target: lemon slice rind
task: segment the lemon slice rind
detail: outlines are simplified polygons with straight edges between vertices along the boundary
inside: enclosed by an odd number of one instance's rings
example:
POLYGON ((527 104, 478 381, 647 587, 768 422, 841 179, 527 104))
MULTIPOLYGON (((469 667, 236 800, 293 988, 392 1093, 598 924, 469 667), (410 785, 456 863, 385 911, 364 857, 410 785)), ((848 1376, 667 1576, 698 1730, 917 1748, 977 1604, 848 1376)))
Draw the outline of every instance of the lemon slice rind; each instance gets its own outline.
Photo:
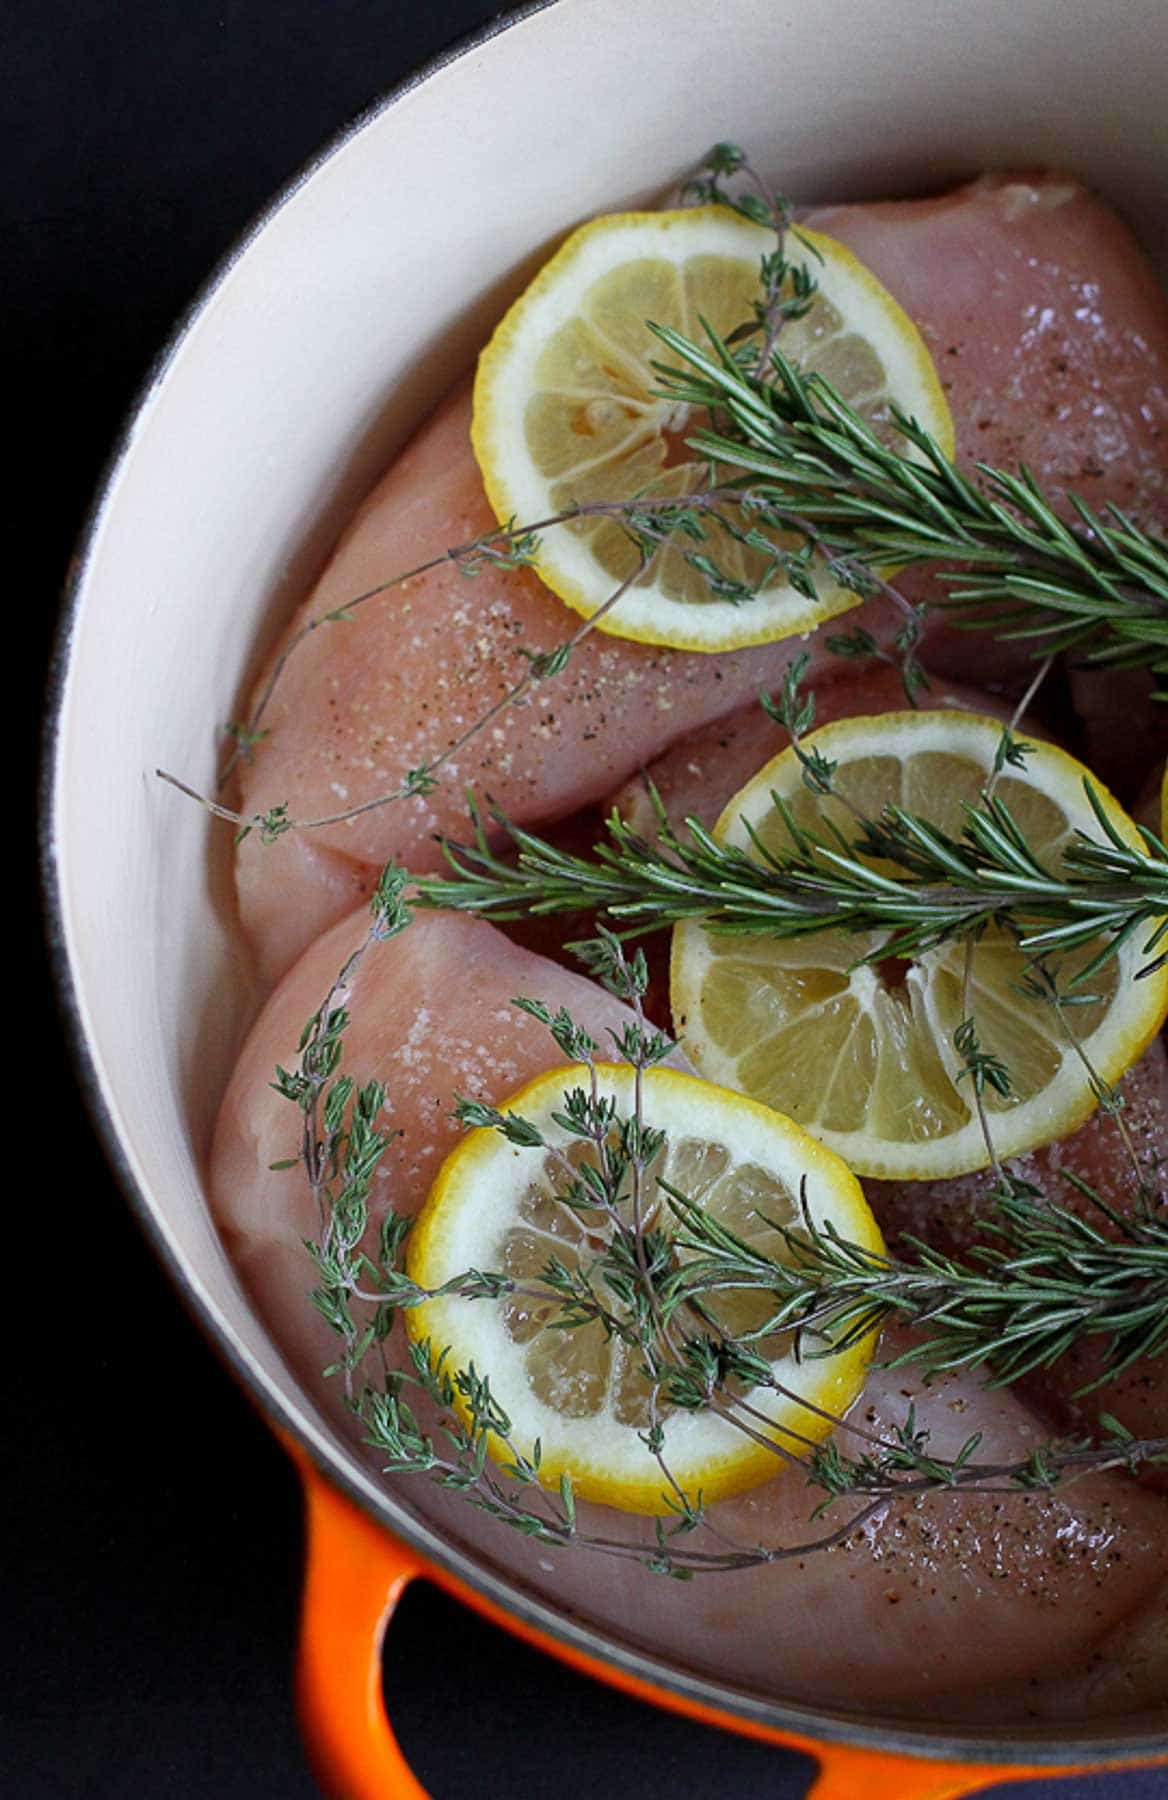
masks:
MULTIPOLYGON (((524 418, 533 396, 540 392, 538 364, 550 340, 576 317, 596 284, 625 264, 643 258, 681 270, 695 259, 710 257, 740 262, 756 274, 760 257, 774 244, 774 235, 719 206, 669 212, 616 214, 597 219, 574 232, 509 310, 480 357, 475 383, 472 441, 490 505, 500 522, 534 523, 560 511, 551 497, 552 481, 536 465, 528 445, 524 418)), ((744 603, 708 597, 686 604, 665 593, 659 578, 651 575, 630 589, 597 628, 636 641, 702 651, 717 651, 759 644, 810 631, 858 603, 857 596, 820 575, 818 599, 810 600, 778 582, 744 603)), ((848 331, 876 346, 885 371, 887 392, 907 415, 917 417, 951 458, 955 446, 951 415, 927 348, 917 328, 879 281, 846 247, 820 233, 803 232, 824 259, 813 263, 822 298, 839 312, 848 331)), ((547 586, 583 617, 592 617, 609 597, 615 584, 592 555, 587 539, 560 525, 545 532, 535 567, 547 586)), ((642 392, 655 382, 647 359, 674 360, 646 329, 644 354, 635 354, 625 345, 611 344, 613 362, 642 392)), ((688 335, 700 342, 700 322, 687 319, 688 335)), ((649 403, 664 422, 669 408, 659 401, 649 403)), ((639 484, 635 482, 613 497, 628 498, 639 484)))
MULTIPOLYGON (((434 1356, 449 1345, 447 1369, 474 1367, 490 1376, 492 1394, 512 1420, 514 1443, 528 1455, 537 1437, 541 1447, 540 1481, 552 1488, 568 1473, 578 1497, 645 1514, 666 1514, 665 1477, 638 1430, 606 1409, 581 1419, 566 1417, 534 1391, 526 1376, 526 1348, 509 1335, 499 1303, 443 1295, 404 1314, 413 1341, 429 1337, 434 1356)), ((676 1142, 702 1137, 732 1146, 733 1168, 763 1166, 797 1196, 802 1178, 810 1215, 820 1225, 830 1218, 841 1235, 879 1254, 884 1244, 855 1178, 835 1156, 789 1120, 754 1102, 678 1071, 656 1068, 644 1075, 644 1117, 676 1142)), ((488 1127, 471 1131, 444 1164, 410 1238, 408 1274, 426 1288, 434 1288, 462 1270, 498 1268, 533 1170, 543 1167, 543 1151, 517 1149, 488 1127)), ((671 1472, 686 1491, 714 1502, 781 1474, 783 1462, 722 1417, 705 1410, 671 1412, 666 1421, 666 1457, 671 1472)), ((842 1416, 860 1391, 871 1352, 870 1337, 829 1356, 797 1358, 790 1349, 771 1366, 789 1393, 804 1396, 817 1411, 761 1388, 746 1397, 772 1420, 775 1437, 795 1451, 828 1435, 832 1416, 842 1416)), ((578 1067, 539 1075, 501 1108, 537 1120, 549 1142, 564 1148, 574 1140, 550 1118, 583 1075, 578 1067)), ((623 1111, 633 1110, 633 1074, 625 1065, 597 1065, 601 1092, 615 1097, 623 1111)), ((548 1238, 547 1254, 563 1253, 563 1240, 548 1238)), ((456 1407, 466 1422, 466 1405, 456 1398, 456 1407)))

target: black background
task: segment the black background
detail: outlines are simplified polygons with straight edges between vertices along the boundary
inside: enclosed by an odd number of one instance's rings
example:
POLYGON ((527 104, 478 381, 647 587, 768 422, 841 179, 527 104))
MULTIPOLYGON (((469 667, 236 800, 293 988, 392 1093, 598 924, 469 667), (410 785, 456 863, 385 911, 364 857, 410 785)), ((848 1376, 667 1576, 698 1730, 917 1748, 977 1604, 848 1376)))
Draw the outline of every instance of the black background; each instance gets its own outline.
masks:
MULTIPOLYGON (((310 1800, 316 1791, 299 1748, 289 1695, 301 1545, 297 1485, 281 1453, 189 1321, 126 1211, 84 1120, 59 1034, 39 992, 25 1014, 23 951, 7 984, 9 1015, 33 1019, 32 1045, 9 1070, 10 1087, 32 1058, 33 1132, 19 1131, 6 1159, 4 1294, 19 1324, 5 1362, 15 1408, 0 1624, 0 1792, 29 1799, 310 1800)), ((11 647, 33 637, 33 671, 20 666, 10 752, 35 743, 42 679, 63 572, 106 455, 150 361, 214 263, 270 196, 334 132, 428 57, 495 14, 488 4, 394 0, 6 0, 3 12, 4 387, 10 512, 4 534, 11 647)), ((692 1800, 756 1793, 791 1800, 807 1789, 808 1761, 672 1719, 559 1669, 425 1588, 411 1590, 390 1633, 388 1685, 400 1740, 435 1799, 514 1791, 530 1799, 692 1800)), ((1035 1800, 1135 1800, 1168 1791, 1168 1776, 1130 1774, 1023 1790, 1035 1800)), ((25 881, 28 840, 16 860, 25 881)))

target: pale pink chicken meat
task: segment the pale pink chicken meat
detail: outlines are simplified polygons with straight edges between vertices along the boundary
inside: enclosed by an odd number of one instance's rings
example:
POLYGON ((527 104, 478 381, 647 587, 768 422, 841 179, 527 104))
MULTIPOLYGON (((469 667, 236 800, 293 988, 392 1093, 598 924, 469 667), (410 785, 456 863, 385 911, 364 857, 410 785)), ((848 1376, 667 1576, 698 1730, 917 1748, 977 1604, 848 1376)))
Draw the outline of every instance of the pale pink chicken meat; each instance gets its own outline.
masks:
MULTIPOLYGON (((978 1715, 992 1683, 999 1721, 1060 1709, 1059 1680, 1084 1678, 1110 1633, 1127 1630, 1168 1562, 1165 1504, 1120 1477, 1100 1475, 1052 1499, 1023 1495, 922 1499, 889 1506, 829 1551, 681 1586, 605 1556, 537 1547, 423 1481, 397 1482, 397 1491, 450 1539, 470 1535, 478 1554, 517 1574, 540 1594, 688 1664, 784 1696, 946 1718, 978 1715)), ((344 1067, 361 1081, 378 1075, 388 1086, 387 1122, 404 1133, 388 1151, 375 1202, 415 1210, 457 1130, 447 1114, 459 1091, 501 1100, 534 1071, 560 1060, 542 1027, 508 1004, 521 991, 568 1007, 598 1035, 628 1015, 595 986, 509 944, 487 924, 434 914, 376 950, 353 986, 344 1067)), ((224 1100, 211 1162, 215 1211, 244 1278, 293 1367, 334 1416, 342 1416, 337 1386, 321 1379, 337 1343, 307 1303, 312 1271, 301 1241, 317 1229, 302 1174, 269 1166, 297 1151, 298 1114, 269 1086, 276 1063, 291 1065, 300 1031, 366 926, 359 915, 318 941, 273 996, 246 1045, 224 1100)), ((851 1418, 866 1431, 902 1424, 912 1401, 938 1455, 952 1455, 972 1432, 983 1431, 983 1456, 1016 1459, 1042 1439, 1044 1429, 1015 1395, 985 1393, 972 1373, 925 1388, 914 1371, 874 1372, 851 1418)), ((741 1544, 805 1542, 852 1515, 846 1511, 816 1525, 808 1518, 818 1496, 788 1475, 714 1509, 715 1527, 741 1544)), ((581 1527, 651 1544, 650 1522, 581 1505, 581 1527)))
MULTIPOLYGON (((710 829, 738 790, 791 742, 786 731, 756 703, 678 740, 614 795, 609 803, 642 837, 656 838, 656 814, 649 790, 655 789, 670 821, 678 826, 691 815, 710 829)), ((896 669, 880 664, 860 670, 841 662, 807 685, 815 695, 815 727, 840 719, 910 709, 901 678, 896 669)), ((939 677, 916 695, 915 704, 919 710, 959 709, 1007 719, 1011 711, 998 698, 939 677)))
MULTIPOLYGON (((563 1061, 545 1028, 509 1002, 521 995, 565 1006, 601 1043, 631 1015, 598 985, 519 948, 487 923, 459 915, 421 913, 403 935, 374 947, 358 974, 350 1004, 355 1020, 346 1040, 344 1069, 362 1083, 378 1077, 388 1087, 384 1125, 395 1133, 379 1168, 371 1200, 371 1226, 379 1225, 386 1203, 413 1214, 423 1202, 443 1158, 463 1134, 451 1116, 457 1096, 501 1099, 540 1071, 563 1061)), ((291 1067, 304 1023, 322 1003, 337 972, 365 934, 369 916, 363 908, 319 939, 274 992, 243 1048, 220 1109, 211 1156, 211 1205, 245 1282, 299 1371, 313 1385, 335 1354, 336 1341, 307 1305, 313 1272, 302 1243, 319 1229, 301 1170, 272 1171, 270 1165, 298 1153, 299 1114, 270 1087, 276 1062, 291 1067)))
MULTIPOLYGON (((1129 228, 1103 200, 1063 174, 1002 175, 982 178, 937 198, 815 208, 805 222, 845 242, 893 293, 923 333, 953 411, 959 462, 967 468, 979 460, 1014 471, 1024 462, 1055 499, 1073 491, 1095 508, 1114 503, 1151 528, 1168 524, 1168 302, 1129 228)), ((943 632, 936 621, 929 628, 929 654, 937 670, 977 683, 994 671, 1015 669, 1027 648, 943 632)), ((918 577, 905 574, 897 585, 911 589, 918 577)))
MULTIPOLYGON (((1163 515, 1163 435, 1168 406, 1168 311, 1128 231, 1107 207, 1070 181, 1048 177, 977 182, 941 199, 819 209, 809 221, 850 243, 920 322, 951 395, 961 455, 1012 465, 1024 458, 1057 491, 1072 485, 1095 503, 1111 498, 1153 524, 1163 515)), ((443 771, 438 791, 267 846, 252 832, 239 851, 237 878, 241 916, 265 980, 273 980, 317 934, 368 892, 375 871, 392 855, 418 869, 435 866, 434 831, 463 829, 465 787, 490 795, 522 824, 556 819, 600 798, 683 733, 723 716, 778 679, 797 643, 713 656, 679 654, 594 635, 579 648, 563 676, 542 686, 524 708, 502 715, 443 771)), ((445 564, 313 635, 292 657, 264 721, 267 732, 241 778, 241 805, 249 816, 286 803, 293 818, 327 817, 393 789, 485 712, 525 670, 520 648, 547 651, 562 642, 578 622, 529 572, 486 568, 470 581, 445 564)), ((493 526, 468 441, 469 391, 464 385, 448 398, 373 490, 287 633, 417 563, 493 526)), ((968 638, 933 622, 925 656, 941 673, 980 685, 1019 672, 1019 653, 982 635, 968 638)), ((927 576, 905 575, 908 590, 932 592, 927 576)), ((863 616, 879 627, 882 604, 870 601, 863 616)), ((1091 740, 1105 754, 1114 735, 1102 729, 1091 740)), ((816 659, 831 658, 813 637, 816 659)))
MULTIPOLYGON (((841 1546, 736 1578, 701 1579, 689 1589, 690 1607, 669 1608, 688 1648, 709 1635, 712 1665, 756 1681, 763 1670, 791 1697, 883 1707, 913 1717, 1007 1720, 1067 1716, 1062 1690, 1095 1670, 1102 1644, 1129 1628, 1168 1574, 1166 1502, 1109 1473, 1052 1495, 930 1496, 891 1504, 853 1532, 841 1546), (736 1617, 740 1642, 729 1644, 736 1617)), ((889 1437, 912 1407, 934 1455, 951 1458, 979 1431, 978 1461, 1013 1461, 1050 1437, 1049 1429, 1016 1394, 985 1389, 983 1369, 924 1382, 917 1370, 875 1368, 847 1423, 889 1437)), ((806 1542, 809 1507, 820 1496, 795 1479, 783 1477, 711 1510, 715 1525, 738 1542, 806 1542)), ((1159 1699, 1168 1667, 1168 1646, 1144 1658, 1122 1698, 1123 1707, 1159 1699)), ((641 1628, 648 1640, 670 1602, 646 1593, 641 1628)), ((909 1341, 891 1328, 882 1336, 880 1355, 890 1359, 909 1341)), ((846 1428, 836 1434, 841 1450, 857 1455, 865 1446, 846 1428)), ((845 1520, 854 1500, 832 1511, 819 1527, 845 1520)))
MULTIPOLYGON (((368 894, 377 871, 391 855, 418 872, 440 866, 434 832, 466 835, 466 787, 495 800, 520 824, 560 817, 601 798, 681 732, 726 713, 782 674, 793 652, 790 643, 713 656, 670 651, 594 634, 578 645, 564 674, 541 685, 524 706, 505 711, 442 771, 436 790, 323 829, 290 833, 270 845, 254 831, 239 848, 236 878, 241 919, 266 981, 276 979, 315 936, 368 894)), ((287 801, 293 817, 329 816, 392 789, 479 719, 527 670, 519 650, 552 651, 581 623, 530 571, 486 567, 471 579, 447 564, 398 587, 344 621, 318 630, 290 658, 264 722, 268 732, 241 776, 241 809, 250 816, 287 801)), ((464 383, 444 401, 368 497, 288 633, 391 576, 493 527, 469 440, 470 391, 464 383)))
POLYGON ((888 288, 922 331, 953 410, 960 462, 986 461, 1012 469, 1026 462, 1046 489, 1061 496, 1072 490, 1097 508, 1108 501, 1150 522, 1165 519, 1168 494, 1168 303, 1134 236, 1116 212, 1095 194, 1063 174, 990 174, 936 198, 822 207, 808 213, 804 222, 843 241, 888 288))

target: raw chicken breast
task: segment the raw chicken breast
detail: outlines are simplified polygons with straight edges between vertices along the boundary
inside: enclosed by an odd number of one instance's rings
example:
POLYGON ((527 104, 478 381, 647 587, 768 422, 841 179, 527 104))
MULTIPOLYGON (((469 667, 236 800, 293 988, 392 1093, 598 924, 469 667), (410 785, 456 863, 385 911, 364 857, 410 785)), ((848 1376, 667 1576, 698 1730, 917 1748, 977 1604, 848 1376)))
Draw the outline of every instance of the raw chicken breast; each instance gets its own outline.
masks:
MULTIPOLYGON (((458 915, 422 913, 401 936, 375 946, 355 978, 342 1068, 361 1084, 377 1077, 387 1085, 386 1125, 396 1133, 381 1161, 369 1207, 374 1232, 389 1203, 408 1214, 418 1211, 443 1158, 463 1134, 450 1115, 457 1096, 502 1100, 540 1071, 564 1061, 545 1028, 509 1002, 522 994, 569 1010, 602 1044, 631 1014, 596 984, 514 946, 490 924, 458 915)), ((300 1115, 271 1085, 276 1064, 292 1067, 303 1025, 324 1000, 338 971, 365 934, 369 916, 363 908, 319 939, 279 986, 253 1028, 227 1088, 216 1127, 210 1166, 211 1204, 238 1269, 279 1342, 310 1386, 320 1390, 320 1372, 335 1356, 337 1340, 307 1305, 314 1274, 303 1243, 319 1229, 302 1169, 273 1170, 271 1165, 298 1153, 300 1115)))
MULTIPOLYGON (((655 787, 672 822, 679 824, 690 815, 711 828, 735 793, 772 758, 788 746, 789 736, 757 703, 679 740, 613 796, 609 804, 638 832, 653 841, 657 835, 655 813, 647 785, 655 787)), ((838 664, 813 682, 817 727, 839 719, 908 709, 909 704, 897 671, 881 663, 858 672, 849 664, 838 664)), ((960 709, 1008 719, 1011 709, 987 694, 939 678, 915 697, 919 710, 960 709)))
MULTIPOLYGON (((682 1586, 607 1556, 532 1544, 421 1478, 396 1480, 396 1493, 451 1542, 470 1534, 477 1553, 518 1576, 530 1590, 689 1667, 712 1670, 762 1691, 841 1707, 878 1706, 927 1717, 960 1718, 984 1706, 984 1689, 1002 1684, 998 1722, 1025 1717, 1040 1701, 1059 1711, 1059 1679, 1083 1672, 1104 1634, 1124 1629, 1165 1571, 1165 1505, 1119 1477, 1103 1475, 1050 1499, 1016 1493, 963 1499, 933 1496, 885 1506, 832 1549, 682 1586), (1041 1670, 1037 1693, 1025 1680, 1041 1670)), ((383 1193, 406 1211, 416 1208, 456 1132, 447 1115, 458 1091, 499 1098, 558 1056, 542 1028, 507 1004, 518 991, 566 1004, 599 1035, 628 1015, 593 985, 515 948, 485 923, 429 914, 373 953, 355 981, 344 1068, 361 1080, 377 1074, 388 1084, 387 1119, 404 1133, 386 1154, 383 1193)), ((225 1099, 212 1154, 213 1204, 242 1274, 291 1362, 327 1408, 339 1415, 338 1389, 319 1376, 337 1346, 307 1302, 311 1271, 300 1239, 315 1229, 305 1184, 297 1171, 272 1171, 270 1164, 296 1152, 298 1114, 269 1088, 275 1062, 290 1063, 303 1021, 317 1007, 365 924, 359 917, 342 923, 311 950, 273 996, 245 1048, 225 1099)), ((952 1455, 972 1432, 982 1431, 985 1457, 1017 1458, 1042 1439, 1044 1429, 1014 1394, 987 1394, 970 1373, 925 1387, 914 1373, 876 1371, 851 1417, 863 1430, 889 1430, 913 1403, 937 1454, 952 1455)), ((855 1501, 814 1525, 809 1516, 818 1496, 790 1474, 714 1509, 708 1546, 805 1543, 853 1517, 855 1501)), ((580 1529, 652 1545, 650 1522, 581 1504, 580 1529)), ((860 1441, 845 1431, 840 1445, 859 1449, 860 1441)))
MULTIPOLYGON (((1149 526, 1168 524, 1168 304, 1131 232, 1105 202, 1063 175, 993 175, 934 199, 826 207, 811 212, 805 222, 842 240, 885 283, 922 331, 948 394, 956 429, 959 460, 967 466, 979 460, 1014 470, 1024 462, 1055 497, 1074 491, 1094 507, 1112 502, 1149 526)), ((939 631, 934 624, 929 633, 929 660, 938 671, 975 683, 1015 667, 1026 649, 939 631)))
POLYGON ((1060 494, 1073 490, 1095 507, 1108 501, 1148 521, 1165 518, 1168 495, 1168 303, 1133 236, 1114 210, 1066 175, 988 175, 938 198, 816 208, 805 222, 844 241, 893 293, 923 333, 948 395, 956 426, 959 457, 1013 467, 1026 462, 1044 486, 1060 494))
MULTIPOLYGON (((524 707, 507 710, 444 769, 435 791, 317 831, 290 833, 266 847, 255 832, 242 843, 236 864, 241 919, 268 982, 280 975, 319 932, 357 904, 391 855, 419 872, 439 866, 434 832, 466 833, 466 787, 493 798, 520 824, 555 819, 602 797, 682 732, 723 715, 781 676, 794 651, 791 642, 716 656, 674 652, 594 634, 578 646, 565 673, 539 687, 524 707)), ((478 720, 527 670, 519 649, 548 652, 581 623, 530 571, 486 568, 470 579, 446 565, 412 580, 304 642, 287 665, 264 723, 269 731, 241 776, 241 808, 249 816, 288 801, 294 818, 330 815, 389 791, 478 720)), ((469 444, 470 390, 463 384, 438 408, 365 502, 282 643, 310 618, 336 608, 379 582, 494 526, 469 444)))
MULTIPOLYGON (((1163 509, 1162 435, 1168 408, 1168 312, 1128 232, 1108 209, 1070 181, 1001 179, 974 183, 943 199, 820 209, 811 221, 852 245, 921 323, 949 388, 962 456, 1029 463, 1057 490, 1072 484, 1095 502, 1108 497, 1154 520, 1163 509)), ((721 718, 781 676, 795 643, 705 658, 593 636, 580 647, 564 675, 543 685, 524 708, 504 713, 444 770, 436 792, 265 846, 254 832, 239 849, 237 881, 242 920, 266 981, 279 975, 315 936, 368 893, 374 873, 392 854, 417 869, 435 867, 434 831, 462 828, 466 786, 492 796, 520 823, 554 820, 602 797, 684 732, 721 718)), ((526 669, 519 649, 547 650, 564 641, 577 622, 530 572, 486 569, 469 581, 448 564, 373 601, 349 621, 322 628, 294 653, 266 718, 268 733, 241 779, 241 806, 249 816, 286 802, 293 818, 333 815, 391 789, 479 718, 526 669)), ((370 495, 286 636, 376 584, 492 526, 468 440, 469 392, 464 385, 442 405, 370 495)), ((981 685, 1018 673, 1019 651, 933 623, 926 656, 940 673, 981 685)), ((907 588, 928 594, 928 577, 905 575, 907 588)), ((880 603, 869 602, 864 615, 879 630, 880 603)), ((1109 733, 1092 739, 1106 753, 1109 733)))
MULTIPOLYGON (((888 1504, 833 1548, 737 1576, 698 1578, 682 1601, 648 1588, 636 1598, 644 1641, 668 1641, 709 1666, 811 1702, 876 1707, 917 1718, 1021 1720, 1039 1711, 1060 1715, 1062 1682, 1086 1673, 1100 1639, 1133 1618, 1168 1572, 1166 1504, 1117 1475, 1096 1476, 1055 1495, 930 1496, 888 1504)), ((976 1370, 925 1384, 917 1371, 874 1368, 848 1423, 887 1436, 905 1421, 910 1404, 936 1455, 953 1457, 969 1437, 980 1431, 979 1461, 1016 1460, 1050 1435, 1015 1394, 985 1390, 976 1370)), ((820 1495, 789 1475, 710 1510, 714 1526, 737 1543, 803 1543, 858 1511, 857 1501, 842 1502, 809 1530, 809 1514, 820 1495)), ((1154 1670, 1144 1669, 1145 1702, 1160 1695, 1167 1657, 1162 1646, 1154 1670)), ((880 1355, 891 1358, 906 1340, 890 1330, 882 1338, 880 1355)), ((858 1455, 864 1445, 846 1429, 836 1434, 841 1450, 858 1455)), ((593 1581, 620 1579, 598 1566, 593 1581)))

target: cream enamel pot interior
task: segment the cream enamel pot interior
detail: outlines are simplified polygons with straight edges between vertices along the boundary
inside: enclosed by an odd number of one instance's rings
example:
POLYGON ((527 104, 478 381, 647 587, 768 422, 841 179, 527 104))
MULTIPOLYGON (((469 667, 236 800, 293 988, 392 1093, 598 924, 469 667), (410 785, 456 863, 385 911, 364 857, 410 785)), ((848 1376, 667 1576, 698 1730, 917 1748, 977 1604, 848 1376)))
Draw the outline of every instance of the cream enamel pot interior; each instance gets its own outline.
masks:
POLYGON ((49 832, 50 879, 62 967, 91 1092, 121 1176, 156 1246, 213 1337, 308 1470, 319 1543, 332 1547, 310 1576, 311 1596, 351 1622, 352 1648, 342 1670, 360 1688, 348 1711, 308 1652, 302 1684, 309 1706, 333 1711, 316 1750, 338 1794, 421 1793, 395 1759, 369 1683, 370 1651, 393 1583, 424 1566, 512 1625, 640 1692, 741 1729, 820 1749, 825 1771, 815 1794, 958 1795, 1026 1768, 1095 1767, 1168 1758, 1164 1720, 1010 1742, 989 1729, 961 1736, 788 1705, 743 1691, 571 1619, 427 1523, 406 1492, 382 1489, 298 1386, 238 1286, 205 1206, 201 1169, 217 1100, 252 1000, 233 939, 228 839, 153 776, 160 763, 206 787, 212 779, 214 721, 232 716, 247 676, 362 492, 478 346, 539 255, 570 225, 598 211, 654 198, 718 138, 733 134, 801 200, 911 193, 993 166, 1057 165, 1089 179, 1121 204, 1150 253, 1167 261, 1168 123, 1161 95, 1168 22, 1161 0, 1072 9, 1061 0, 983 0, 971 7, 931 0, 719 0, 556 0, 511 18, 378 107, 293 186, 209 287, 163 360, 126 432, 79 557, 62 651, 49 832), (349 1728, 373 1736, 351 1754, 339 1740, 349 1728))

